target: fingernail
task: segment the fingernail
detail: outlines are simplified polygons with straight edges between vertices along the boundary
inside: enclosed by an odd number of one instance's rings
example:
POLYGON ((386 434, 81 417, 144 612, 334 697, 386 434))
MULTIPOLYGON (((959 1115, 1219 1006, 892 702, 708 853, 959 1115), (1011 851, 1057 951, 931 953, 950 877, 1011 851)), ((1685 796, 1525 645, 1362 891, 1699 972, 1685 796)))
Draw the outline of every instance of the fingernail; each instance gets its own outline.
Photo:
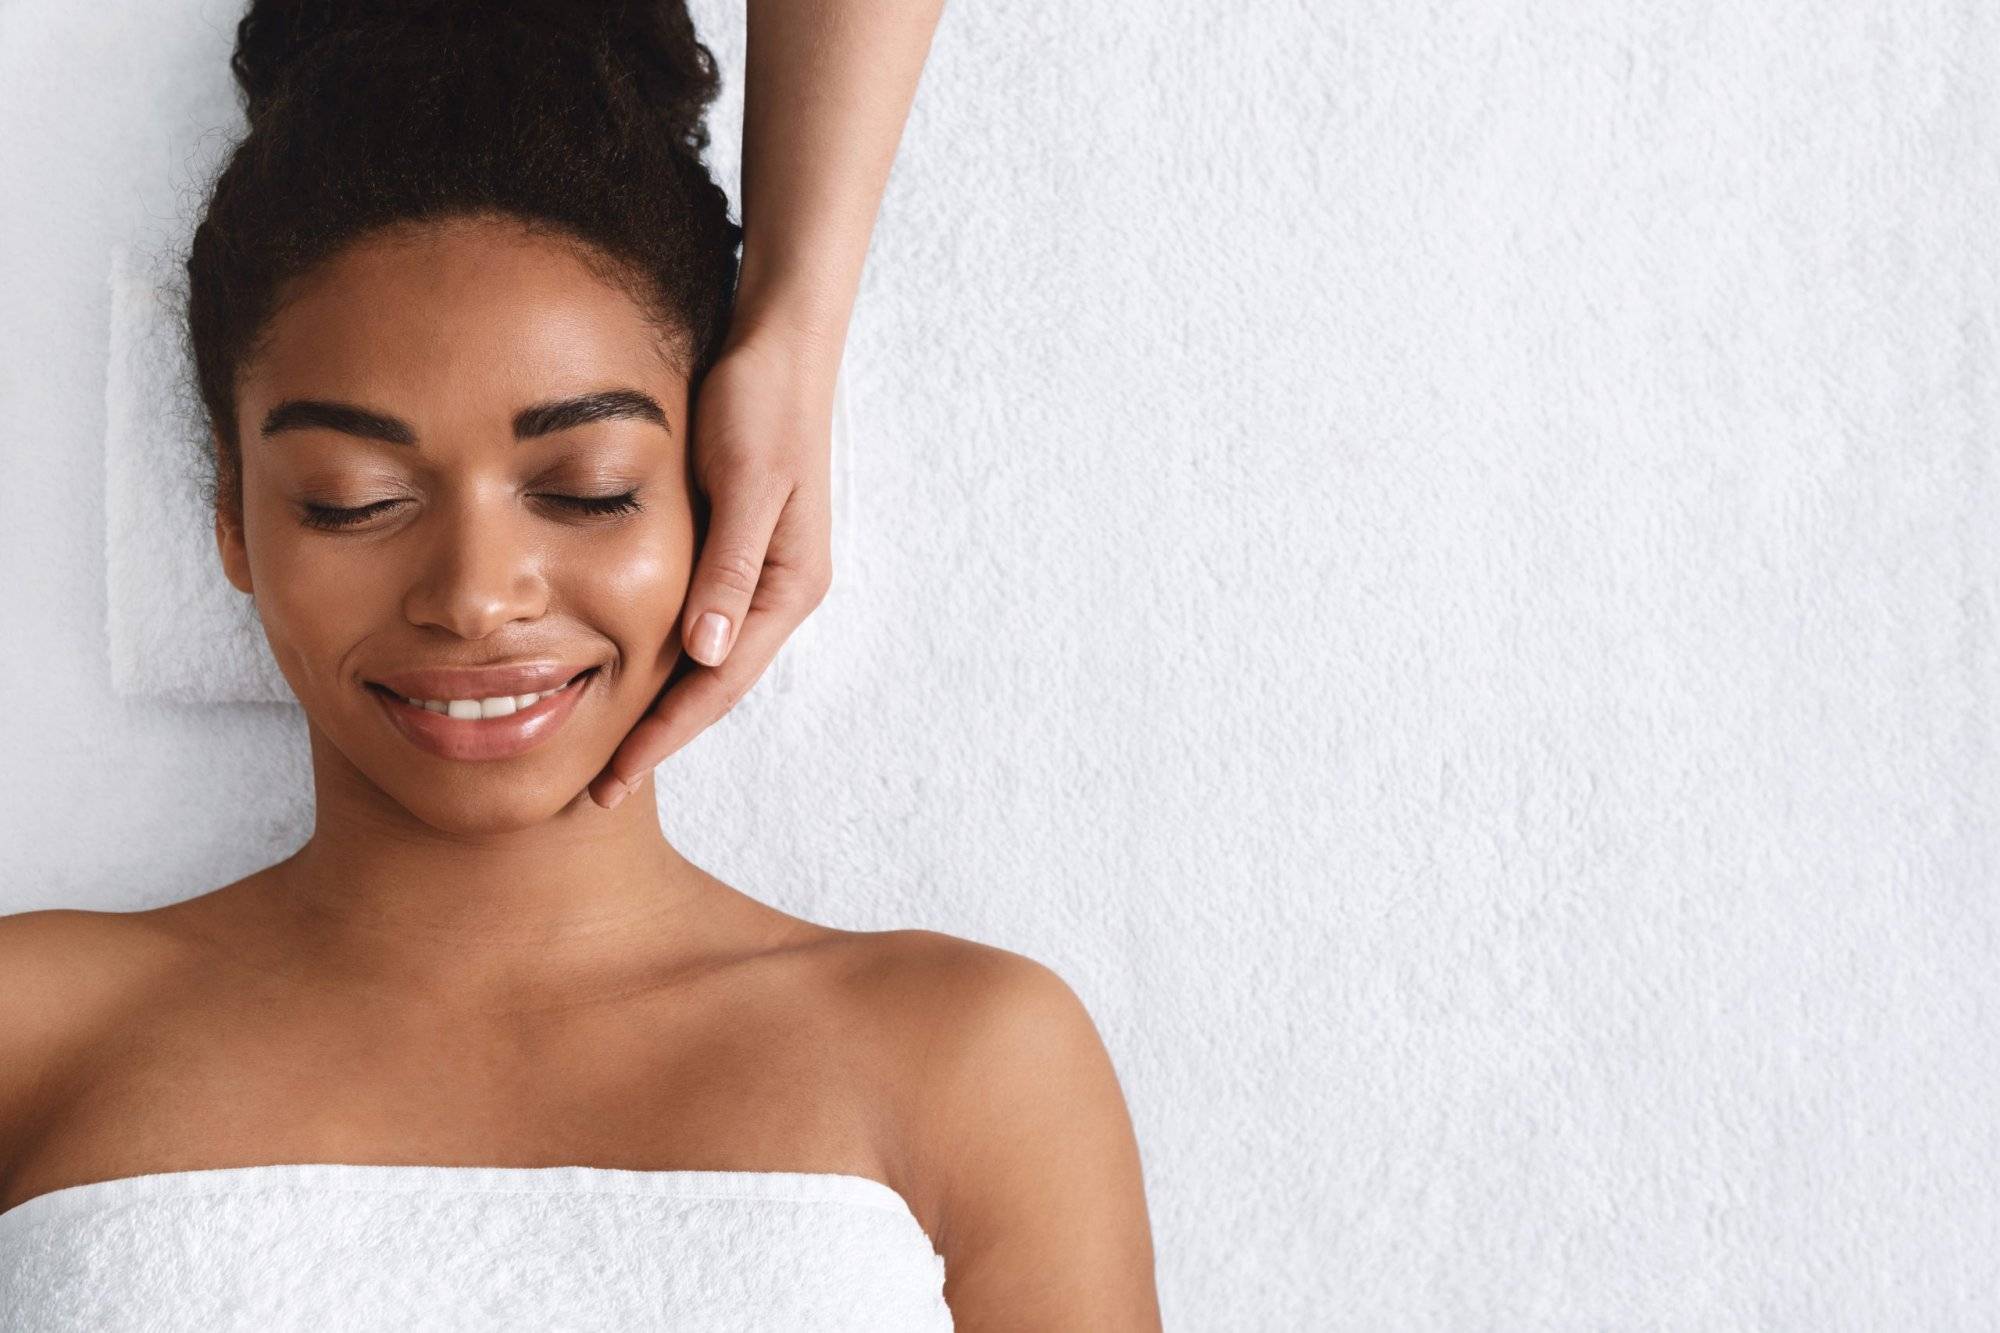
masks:
POLYGON ((612 795, 605 808, 607 812, 616 808, 625 798, 636 784, 628 783, 619 787, 612 795))
POLYGON ((728 632, 729 620, 717 612, 708 612, 698 619, 690 650, 691 654, 705 664, 712 665, 721 660, 728 632))

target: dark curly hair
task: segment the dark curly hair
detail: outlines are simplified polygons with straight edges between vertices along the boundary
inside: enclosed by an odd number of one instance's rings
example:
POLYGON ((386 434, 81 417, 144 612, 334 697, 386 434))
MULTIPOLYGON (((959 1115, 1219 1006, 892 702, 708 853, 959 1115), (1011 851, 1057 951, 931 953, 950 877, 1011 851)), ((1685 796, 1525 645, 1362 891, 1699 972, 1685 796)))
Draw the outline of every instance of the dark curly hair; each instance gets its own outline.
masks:
POLYGON ((250 128, 218 175, 186 256, 186 348, 216 443, 207 498, 240 514, 241 453, 236 424, 236 383, 296 278, 369 233, 462 216, 503 214, 566 244, 599 276, 631 293, 686 366, 692 390, 721 351, 733 305, 741 229, 700 157, 709 143, 704 116, 720 85, 712 55, 698 40, 683 0, 254 0, 239 24, 231 66, 245 101, 250 128))

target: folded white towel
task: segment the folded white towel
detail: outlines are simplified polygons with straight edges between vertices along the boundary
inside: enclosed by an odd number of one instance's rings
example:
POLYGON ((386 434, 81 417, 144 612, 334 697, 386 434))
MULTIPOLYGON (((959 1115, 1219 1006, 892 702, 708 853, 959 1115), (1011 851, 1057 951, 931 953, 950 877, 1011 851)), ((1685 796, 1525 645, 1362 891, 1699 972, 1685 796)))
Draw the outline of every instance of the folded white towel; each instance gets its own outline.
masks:
POLYGON ((292 1164, 159 1173, 75 1186, 34 1197, 0 1215, 0 1308, 12 1333, 64 1330, 409 1330, 413 1329, 950 1330, 953 1321, 943 1299, 944 1263, 903 1198, 885 1183, 855 1175, 777 1172, 640 1171, 574 1166, 540 1168, 292 1164))
MULTIPOLYGON (((112 686, 120 695, 191 701, 295 701, 271 653, 251 600, 228 583, 218 560, 211 512, 201 498, 202 452, 207 446, 170 277, 160 269, 174 253, 172 245, 117 246, 111 262, 105 453, 108 638, 112 686)), ((836 378, 832 425, 832 547, 835 570, 847 569, 849 427, 844 373, 836 378)), ((742 708, 766 688, 786 693, 801 655, 811 656, 822 616, 817 612, 796 629, 742 708)))
POLYGON ((200 497, 202 433, 191 408, 192 385, 171 295, 138 250, 119 246, 112 257, 105 446, 108 639, 113 690, 123 695, 188 700, 292 701, 294 697, 275 663, 251 601, 225 580, 217 553, 212 516, 200 497))

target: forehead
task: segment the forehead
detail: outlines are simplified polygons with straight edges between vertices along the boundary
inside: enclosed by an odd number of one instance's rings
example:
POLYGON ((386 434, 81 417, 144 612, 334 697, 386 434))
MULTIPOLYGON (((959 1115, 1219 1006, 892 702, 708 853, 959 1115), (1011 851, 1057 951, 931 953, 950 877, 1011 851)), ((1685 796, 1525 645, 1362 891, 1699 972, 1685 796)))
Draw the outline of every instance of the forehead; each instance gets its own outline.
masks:
POLYGON ((289 287, 243 374, 244 396, 274 396, 337 384, 364 388, 383 400, 475 395, 488 399, 528 400, 614 378, 665 391, 687 384, 680 367, 685 348, 664 337, 646 309, 573 242, 503 219, 454 219, 372 235, 340 251, 289 287))

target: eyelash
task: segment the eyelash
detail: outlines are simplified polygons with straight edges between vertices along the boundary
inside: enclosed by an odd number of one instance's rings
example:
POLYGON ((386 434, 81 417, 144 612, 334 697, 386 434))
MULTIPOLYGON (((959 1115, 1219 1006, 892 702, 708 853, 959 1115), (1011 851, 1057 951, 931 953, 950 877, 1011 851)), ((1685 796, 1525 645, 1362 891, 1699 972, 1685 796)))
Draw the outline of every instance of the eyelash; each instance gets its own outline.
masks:
MULTIPOLYGON (((401 502, 391 500, 354 508, 329 507, 307 503, 302 521, 308 526, 329 530, 338 530, 356 525, 376 513, 401 502)), ((641 508, 634 489, 620 494, 599 497, 548 495, 541 497, 570 507, 593 516, 608 516, 636 511, 641 508)))

